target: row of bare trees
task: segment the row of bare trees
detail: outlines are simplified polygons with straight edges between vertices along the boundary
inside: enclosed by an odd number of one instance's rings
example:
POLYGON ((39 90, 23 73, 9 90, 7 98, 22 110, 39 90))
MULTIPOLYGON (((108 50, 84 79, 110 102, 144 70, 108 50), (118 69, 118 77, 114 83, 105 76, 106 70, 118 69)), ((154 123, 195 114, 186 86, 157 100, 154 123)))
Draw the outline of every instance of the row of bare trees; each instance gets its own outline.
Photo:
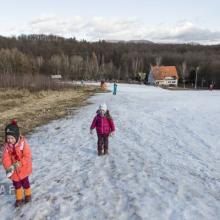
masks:
POLYGON ((57 36, 35 35, 24 35, 16 38, 12 38, 0 37, 0 74, 30 75, 35 75, 40 74, 46 76, 54 74, 60 74, 66 79, 83 80, 92 79, 98 80, 101 79, 115 79, 124 80, 135 79, 139 72, 145 72, 147 76, 151 64, 156 65, 176 65, 180 77, 180 81, 185 85, 195 82, 196 73, 198 78, 198 86, 207 86, 214 81, 216 88, 220 86, 220 45, 208 46, 184 44, 163 44, 127 43, 123 42, 113 43, 102 41, 92 43, 84 41, 78 41, 74 38, 65 39, 57 36), (200 70, 196 72, 198 66, 200 70))

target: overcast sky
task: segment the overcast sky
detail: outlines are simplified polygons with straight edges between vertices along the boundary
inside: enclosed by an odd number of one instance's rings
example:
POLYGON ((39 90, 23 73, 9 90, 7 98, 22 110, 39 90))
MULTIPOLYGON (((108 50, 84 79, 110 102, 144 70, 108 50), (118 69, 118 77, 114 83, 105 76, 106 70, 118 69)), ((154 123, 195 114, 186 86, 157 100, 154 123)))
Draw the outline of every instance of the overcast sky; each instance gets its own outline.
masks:
POLYGON ((66 37, 75 37, 79 40, 85 39, 89 41, 106 40, 150 40, 156 42, 170 42, 174 43, 193 42, 197 42, 203 44, 215 44, 220 43, 220 0, 124 0, 34 0, 0 0, 0 35, 7 36, 26 34, 54 34, 66 37))

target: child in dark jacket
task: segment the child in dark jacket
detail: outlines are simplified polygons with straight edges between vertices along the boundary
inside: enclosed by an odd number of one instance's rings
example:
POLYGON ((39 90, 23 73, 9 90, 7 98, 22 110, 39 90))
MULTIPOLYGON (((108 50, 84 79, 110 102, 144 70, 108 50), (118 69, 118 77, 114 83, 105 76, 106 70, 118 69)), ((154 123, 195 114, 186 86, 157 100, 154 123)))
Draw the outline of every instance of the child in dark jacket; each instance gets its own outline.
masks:
POLYGON ((94 118, 92 123, 90 127, 90 133, 92 134, 93 129, 96 128, 98 139, 97 147, 98 153, 99 156, 104 155, 102 154, 108 154, 108 139, 109 135, 113 135, 115 131, 115 126, 112 117, 111 118, 108 108, 107 110, 107 106, 105 103, 100 105, 98 111, 97 109, 97 114, 94 118), (104 153, 103 152, 103 146, 104 148, 104 153))

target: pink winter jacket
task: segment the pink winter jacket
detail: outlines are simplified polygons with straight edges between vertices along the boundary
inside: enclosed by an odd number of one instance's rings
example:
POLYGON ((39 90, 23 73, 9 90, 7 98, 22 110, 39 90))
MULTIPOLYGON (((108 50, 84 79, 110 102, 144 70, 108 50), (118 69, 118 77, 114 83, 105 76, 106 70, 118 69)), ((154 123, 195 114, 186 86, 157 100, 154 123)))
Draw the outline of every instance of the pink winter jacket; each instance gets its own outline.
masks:
POLYGON ((92 129, 96 128, 97 134, 111 134, 109 133, 115 131, 115 126, 112 118, 109 118, 105 116, 102 116, 98 113, 94 118, 92 123, 90 127, 90 129, 92 129))

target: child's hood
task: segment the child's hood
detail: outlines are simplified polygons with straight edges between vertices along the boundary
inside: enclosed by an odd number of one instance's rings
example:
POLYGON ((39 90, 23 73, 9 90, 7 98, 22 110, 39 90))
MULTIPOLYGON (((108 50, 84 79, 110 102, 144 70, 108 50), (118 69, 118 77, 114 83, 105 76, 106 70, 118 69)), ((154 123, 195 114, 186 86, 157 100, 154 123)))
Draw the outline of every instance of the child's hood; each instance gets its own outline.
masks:
MULTIPOLYGON (((108 110, 104 113, 103 117, 105 117, 109 119, 113 119, 112 118, 110 114, 109 110, 108 110)), ((96 112, 97 116, 98 116, 102 117, 101 112, 102 111, 98 109, 96 112)))
POLYGON ((4 144, 4 148, 10 152, 14 151, 13 150, 13 149, 17 149, 20 148, 18 149, 23 150, 25 143, 26 140, 25 139, 23 136, 20 136, 17 143, 14 144, 14 145, 6 143, 4 144))

